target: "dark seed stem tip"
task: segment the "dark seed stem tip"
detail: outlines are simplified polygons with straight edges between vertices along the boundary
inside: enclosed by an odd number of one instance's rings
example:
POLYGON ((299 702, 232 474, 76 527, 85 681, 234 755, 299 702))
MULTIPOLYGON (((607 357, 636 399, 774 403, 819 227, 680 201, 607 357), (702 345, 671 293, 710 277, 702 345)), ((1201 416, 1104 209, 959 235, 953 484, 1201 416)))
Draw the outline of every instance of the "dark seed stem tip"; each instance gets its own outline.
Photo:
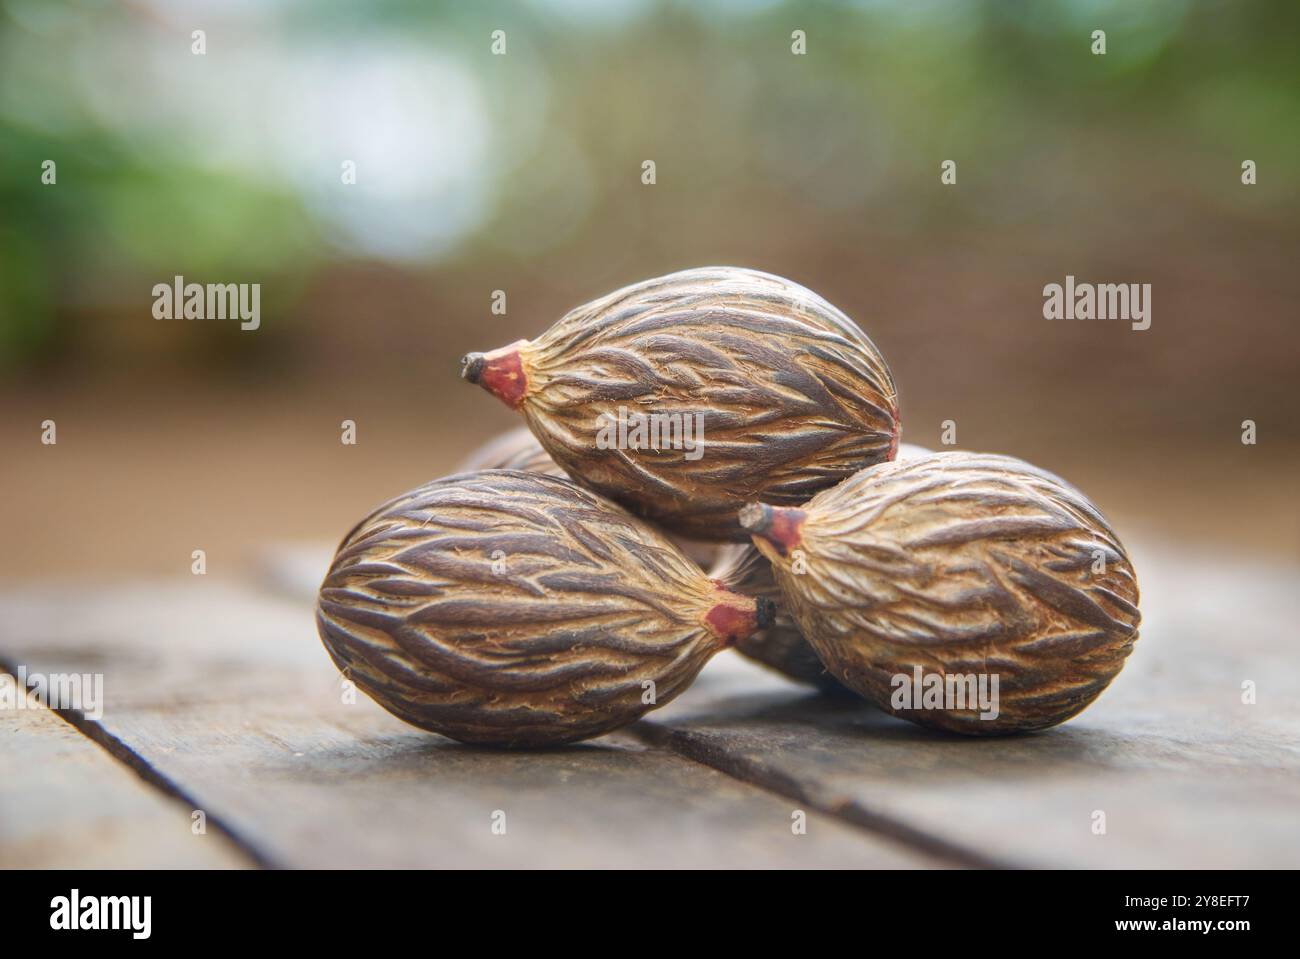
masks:
POLYGON ((761 535, 771 528, 774 512, 772 506, 755 502, 747 504, 739 511, 738 518, 740 525, 752 534, 761 535))
POLYGON ((769 627, 773 624, 777 610, 777 604, 772 599, 761 597, 756 599, 756 628, 761 630, 769 627))
POLYGON ((461 377, 471 383, 478 383, 486 363, 486 359, 483 353, 475 352, 464 355, 461 362, 461 377))
POLYGON ((801 527, 806 515, 803 510, 787 507, 775 507, 760 503, 750 503, 740 509, 738 516, 739 524, 754 537, 759 537, 767 541, 783 556, 789 555, 790 550, 800 545, 802 537, 801 527))

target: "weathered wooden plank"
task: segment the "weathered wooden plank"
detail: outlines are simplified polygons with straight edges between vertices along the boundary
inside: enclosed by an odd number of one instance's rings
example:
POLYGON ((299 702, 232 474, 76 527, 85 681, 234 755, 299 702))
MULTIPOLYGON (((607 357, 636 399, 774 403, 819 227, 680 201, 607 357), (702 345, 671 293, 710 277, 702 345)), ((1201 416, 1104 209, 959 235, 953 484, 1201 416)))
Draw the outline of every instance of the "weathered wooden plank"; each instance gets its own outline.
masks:
POLYGON ((272 864, 303 866, 925 866, 937 861, 809 810, 806 835, 792 832, 793 803, 674 754, 621 735, 544 753, 511 753, 469 748, 403 725, 362 696, 344 703, 337 674, 319 644, 307 604, 293 604, 207 578, 169 583, 49 586, 0 595, 0 655, 46 671, 96 668, 105 675, 103 729, 272 864), (504 812, 505 835, 493 831, 498 811, 504 812))
POLYGON ((0 862, 0 868, 107 868, 126 864, 162 868, 237 868, 251 865, 249 858, 221 832, 211 828, 195 835, 189 809, 150 786, 77 730, 40 704, 29 700, 25 707, 0 710, 0 862))
MULTIPOLYGON (((1144 627, 1136 652, 1114 685, 1095 705, 1070 723, 1037 736, 973 741, 935 735, 890 717, 856 699, 818 696, 734 655, 716 656, 691 690, 634 728, 646 741, 670 746, 684 755, 952 861, 974 864, 1076 865, 1102 867, 1300 865, 1300 831, 1293 810, 1300 807, 1300 687, 1295 624, 1300 621, 1299 569, 1250 563, 1241 557, 1197 556, 1167 548, 1134 551, 1143 586, 1144 627), (1258 705, 1242 704, 1242 682, 1258 683, 1258 705)), ((309 602, 329 557, 328 546, 303 544, 268 554, 277 590, 309 602)))
POLYGON ((1145 621, 1138 649, 1113 687, 1092 708, 1062 727, 1024 738, 974 740, 936 735, 855 702, 755 684, 733 668, 711 670, 696 696, 683 696, 640 724, 648 738, 742 778, 768 785, 886 832, 917 833, 976 861, 1099 867, 1295 867, 1300 861, 1300 726, 1296 639, 1298 570, 1162 552, 1139 551, 1145 621), (1258 705, 1242 703, 1242 682, 1258 683, 1258 705), (1105 833, 1094 832, 1098 811, 1105 815, 1105 833))

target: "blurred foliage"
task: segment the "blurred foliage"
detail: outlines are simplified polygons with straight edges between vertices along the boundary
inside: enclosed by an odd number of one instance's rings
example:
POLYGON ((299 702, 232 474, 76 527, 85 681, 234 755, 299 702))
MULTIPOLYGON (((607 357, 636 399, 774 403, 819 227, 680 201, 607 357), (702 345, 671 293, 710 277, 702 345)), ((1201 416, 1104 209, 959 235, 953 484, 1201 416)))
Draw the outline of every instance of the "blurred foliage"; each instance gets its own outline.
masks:
POLYGON ((336 263, 386 261, 405 271, 448 269, 504 257, 527 264, 575 242, 615 258, 662 242, 663 223, 683 223, 694 249, 736 233, 782 233, 785 208, 805 208, 829 225, 827 245, 865 234, 922 236, 955 226, 1052 222, 1106 239, 1106 226, 1087 219, 1098 182, 1215 208, 1244 155, 1257 160, 1273 188, 1241 199, 1240 214, 1285 228, 1295 222, 1300 162, 1300 3, 1171 0, 774 2, 633 0, 475 3, 411 0, 267 2, 3 0, 0 4, 0 374, 62 359, 84 347, 78 323, 139 324, 149 319, 151 284, 178 274, 203 282, 279 282, 264 307, 294 315, 299 296, 336 263), (634 191, 641 161, 652 156, 669 191, 653 214, 634 191), (939 158, 959 157, 962 191, 934 190, 939 158), (340 186, 339 160, 361 156, 357 187, 340 186), (790 33, 807 31, 808 56, 790 56, 790 33), (1088 53, 1093 29, 1107 30, 1107 56, 1088 53), (491 56, 490 33, 506 30, 508 56, 491 56), (192 56, 190 32, 207 30, 207 55, 192 56), (39 182, 45 159, 57 161, 57 186, 39 182))

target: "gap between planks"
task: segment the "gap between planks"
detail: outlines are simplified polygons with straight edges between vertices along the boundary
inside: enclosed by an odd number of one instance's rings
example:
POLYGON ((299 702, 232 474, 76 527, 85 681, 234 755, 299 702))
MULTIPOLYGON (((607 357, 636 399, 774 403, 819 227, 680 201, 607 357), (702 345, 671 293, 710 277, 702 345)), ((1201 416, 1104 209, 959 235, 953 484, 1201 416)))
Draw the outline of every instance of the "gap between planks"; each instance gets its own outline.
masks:
POLYGON ((750 786, 768 791, 808 806, 843 823, 905 847, 908 851, 937 859, 948 865, 966 868, 989 869, 1026 868, 1021 864, 989 857, 924 831, 892 816, 875 812, 852 799, 815 795, 818 790, 804 788, 796 778, 741 756, 734 755, 705 739, 694 736, 687 730, 674 729, 643 718, 626 730, 649 745, 670 750, 683 758, 712 768, 750 786))
MULTIPOLYGON (((1116 686, 1077 721, 1038 736, 972 743, 909 735, 909 730, 883 724, 882 715, 787 700, 791 685, 718 657, 688 694, 649 715, 629 731, 636 737, 745 784, 797 800, 845 824, 960 865, 1253 867, 1293 863, 1300 839, 1292 818, 1300 727, 1289 705, 1296 697, 1294 567, 1204 555, 1168 546, 1136 550, 1144 575, 1144 636, 1116 686), (1260 679, 1260 705, 1242 705, 1242 677, 1260 679), (1114 827, 1103 840, 1091 827, 1095 810, 1107 810, 1114 827), (1200 831, 1211 841, 1187 845, 1182 838, 1200 831), (978 852, 986 842, 1000 845, 997 858, 978 852)), ((311 602, 329 551, 285 551, 267 565, 281 574, 260 577, 264 588, 303 607, 311 602)))
POLYGON ((8 599, 0 640, 13 643, 6 656, 44 670, 100 668, 111 672, 113 691, 102 722, 75 715, 77 738, 105 734, 98 750, 142 773, 160 772, 161 788, 207 812, 270 865, 549 866, 646 867, 734 864, 773 867, 932 867, 938 864, 809 809, 825 826, 791 840, 790 808, 776 796, 673 753, 622 735, 544 755, 469 749, 403 725, 363 696, 353 706, 339 703, 336 671, 314 642, 303 642, 310 623, 301 603, 286 603, 228 583, 179 581, 78 588, 81 602, 71 610, 63 600, 67 587, 29 588, 8 599), (487 812, 504 807, 520 812, 510 841, 488 835, 487 812), (679 802, 675 815, 662 815, 667 802, 679 802))
MULTIPOLYGON (((797 779, 761 764, 731 754, 685 730, 673 729, 655 721, 652 714, 622 731, 650 746, 666 749, 685 760, 714 769, 750 787, 796 801, 853 828, 948 865, 966 868, 1021 868, 1021 864, 992 858, 937 836, 890 815, 874 811, 851 798, 818 797, 816 788, 803 788, 797 779)), ((329 563, 330 551, 323 544, 300 546, 285 544, 262 549, 254 582, 265 592, 295 606, 314 603, 317 587, 329 563)))
MULTIPOLYGON (((165 800, 180 806, 188 812, 203 807, 179 785, 162 773, 97 721, 89 718, 80 710, 43 707, 51 714, 66 723, 84 737, 134 774, 150 788, 160 793, 165 800)), ((262 868, 282 868, 282 865, 260 851, 221 817, 207 814, 206 823, 233 846, 236 852, 254 866, 262 868)), ((0 672, 18 676, 17 665, 0 656, 0 672)))

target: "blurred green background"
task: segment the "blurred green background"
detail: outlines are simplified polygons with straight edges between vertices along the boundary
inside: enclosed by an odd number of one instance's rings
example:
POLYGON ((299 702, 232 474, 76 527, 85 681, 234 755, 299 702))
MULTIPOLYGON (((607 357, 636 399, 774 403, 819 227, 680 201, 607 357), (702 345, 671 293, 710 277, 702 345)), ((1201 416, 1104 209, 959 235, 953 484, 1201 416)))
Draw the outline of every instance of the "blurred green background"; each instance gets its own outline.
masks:
POLYGON ((691 266, 730 262, 783 274, 818 291, 858 321, 888 357, 900 389, 905 440, 936 447, 943 420, 957 422, 957 446, 1021 454, 1078 482, 1125 531, 1292 558, 1299 550, 1296 266, 1300 259, 1300 3, 1171 0, 760 2, 736 0, 522 0, 510 3, 254 0, 0 1, 0 401, 3 405, 5 573, 187 571, 192 548, 208 549, 210 569, 245 562, 260 543, 292 538, 336 539, 371 505, 450 468, 473 446, 514 418, 456 377, 459 355, 537 334, 567 309, 636 280, 691 266), (1123 322, 1045 322, 1041 288, 1069 274, 1087 282, 1152 283, 1152 329, 1136 334, 1123 322), (261 329, 244 333, 236 322, 155 321, 151 288, 179 274, 192 282, 261 283, 261 329), (1258 422, 1258 446, 1240 444, 1241 421, 1258 422), (358 445, 339 443, 341 420, 357 422, 358 445), (940 184, 940 163, 957 161, 957 185, 940 184), (44 419, 57 422, 58 445, 40 445, 44 419), (1258 164, 1258 185, 1241 185, 1242 161, 1258 164), (491 314, 492 291, 507 292, 508 314, 491 314), (793 30, 806 32, 807 55, 791 55, 793 30), (1095 29, 1106 31, 1107 55, 1089 52, 1095 29), (492 31, 506 31, 506 55, 492 55, 492 31), (192 30, 205 30, 206 54, 192 54, 192 30), (642 161, 656 162, 657 183, 641 183, 642 161), (43 161, 56 161, 57 183, 41 183, 43 161), (343 160, 356 162, 356 184, 341 179, 343 160))

